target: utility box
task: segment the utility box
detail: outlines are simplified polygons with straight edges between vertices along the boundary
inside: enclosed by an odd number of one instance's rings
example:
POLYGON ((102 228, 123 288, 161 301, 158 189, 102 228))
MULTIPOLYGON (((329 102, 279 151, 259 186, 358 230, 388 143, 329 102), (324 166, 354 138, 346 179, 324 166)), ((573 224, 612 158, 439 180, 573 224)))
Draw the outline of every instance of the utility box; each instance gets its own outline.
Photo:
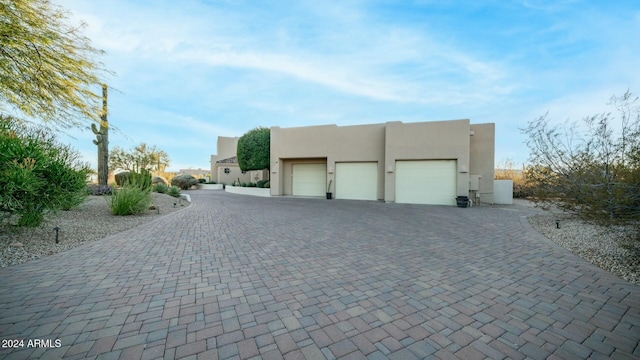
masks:
POLYGON ((479 191, 479 180, 481 179, 481 175, 470 175, 469 178, 469 190, 472 191, 479 191))

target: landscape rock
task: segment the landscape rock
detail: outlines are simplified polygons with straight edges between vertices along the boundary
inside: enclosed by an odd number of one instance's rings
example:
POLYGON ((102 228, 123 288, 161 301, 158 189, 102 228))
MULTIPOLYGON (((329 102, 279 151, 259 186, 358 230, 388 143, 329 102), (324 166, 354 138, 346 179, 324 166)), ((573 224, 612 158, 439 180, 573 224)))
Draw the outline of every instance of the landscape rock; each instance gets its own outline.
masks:
POLYGON ((57 253, 124 231, 175 211, 179 211, 185 207, 173 207, 174 198, 165 194, 151 193, 152 202, 157 208, 138 215, 120 216, 112 215, 107 203, 108 197, 98 196, 89 196, 83 204, 76 208, 48 216, 40 226, 33 228, 17 228, 9 222, 0 223, 0 267, 15 265, 57 253), (55 225, 64 230, 64 239, 61 231, 59 244, 54 243, 55 236, 52 229, 55 225))

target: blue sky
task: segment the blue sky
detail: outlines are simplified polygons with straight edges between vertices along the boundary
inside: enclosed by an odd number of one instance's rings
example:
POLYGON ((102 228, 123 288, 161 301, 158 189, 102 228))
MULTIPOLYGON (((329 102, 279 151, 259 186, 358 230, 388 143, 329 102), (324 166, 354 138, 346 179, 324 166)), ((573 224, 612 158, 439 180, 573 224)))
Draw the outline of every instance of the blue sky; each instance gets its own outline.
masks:
MULTIPOLYGON (((519 128, 548 111, 552 120, 559 123, 612 109, 606 106, 610 96, 630 90, 640 94, 640 3, 636 1, 526 0, 467 1, 441 0, 394 1, 390 0, 358 1, 112 0, 107 1, 61 0, 55 1, 71 12, 74 23, 83 20, 89 25, 84 31, 95 47, 107 51, 101 61, 116 74, 105 79, 111 88, 109 99, 110 123, 119 130, 110 132, 110 145, 128 149, 142 142, 164 149, 171 158, 170 171, 182 168, 209 168, 209 156, 216 152, 216 136, 239 136, 258 126, 350 125, 396 121, 410 122, 469 118, 472 123, 496 123, 496 163, 510 159, 521 166, 529 155, 519 128)), ((61 139, 72 144, 95 167, 97 154, 91 131, 73 131, 61 139)))

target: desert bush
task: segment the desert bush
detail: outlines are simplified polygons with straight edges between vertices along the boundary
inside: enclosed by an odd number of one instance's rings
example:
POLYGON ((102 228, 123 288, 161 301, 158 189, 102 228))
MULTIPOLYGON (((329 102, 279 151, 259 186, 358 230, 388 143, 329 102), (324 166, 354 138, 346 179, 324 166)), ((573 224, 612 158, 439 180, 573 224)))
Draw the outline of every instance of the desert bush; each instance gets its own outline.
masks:
POLYGON ((528 137, 527 144, 531 151, 530 160, 532 164, 525 173, 525 178, 531 186, 536 202, 555 205, 586 220, 605 225, 635 221, 640 221, 640 109, 638 98, 627 91, 622 97, 613 96, 610 103, 620 114, 621 125, 612 127, 611 121, 615 118, 609 113, 599 114, 584 119, 584 125, 573 124, 568 127, 552 126, 545 115, 529 123, 523 131, 528 137))
POLYGON ((55 136, 47 129, 28 127, 15 118, 0 115, 0 190, 0 212, 8 216, 16 215, 18 226, 38 226, 43 220, 46 213, 69 209, 83 202, 86 196, 87 178, 91 171, 88 165, 79 161, 80 155, 68 146, 58 143, 55 136))
POLYGON ((171 186, 168 190, 168 195, 172 196, 173 197, 179 197, 181 192, 179 187, 175 186, 171 186))
POLYGON ((134 187, 140 188, 142 190, 147 191, 151 190, 152 183, 152 179, 151 175, 149 171, 141 168, 140 172, 130 172, 125 182, 125 186, 134 187))
POLYGON ((121 187, 125 185, 131 173, 132 172, 126 171, 125 172, 121 172, 114 175, 115 180, 116 184, 117 185, 121 187))
POLYGON ((114 215, 132 215, 144 212, 148 207, 151 201, 150 194, 152 186, 152 177, 148 170, 142 169, 138 172, 129 172, 123 177, 124 181, 123 186, 112 194, 110 201, 110 209, 114 215))
POLYGON ((152 190, 154 192, 166 194, 169 192, 169 187, 166 185, 162 183, 155 183, 157 184, 153 185, 152 190))
POLYGON ((154 185, 160 183, 161 183, 168 186, 169 183, 168 182, 164 177, 160 176, 154 176, 152 179, 152 185, 154 185))
POLYGON ((176 186, 183 190, 187 190, 198 183, 198 180, 194 178, 194 177, 190 175, 185 174, 183 175, 178 175, 174 177, 171 181, 171 185, 176 186))
POLYGON ((121 216, 128 215, 132 215, 142 213, 148 208, 150 201, 150 196, 149 191, 147 191, 135 186, 125 186, 115 191, 108 201, 112 214, 121 216))

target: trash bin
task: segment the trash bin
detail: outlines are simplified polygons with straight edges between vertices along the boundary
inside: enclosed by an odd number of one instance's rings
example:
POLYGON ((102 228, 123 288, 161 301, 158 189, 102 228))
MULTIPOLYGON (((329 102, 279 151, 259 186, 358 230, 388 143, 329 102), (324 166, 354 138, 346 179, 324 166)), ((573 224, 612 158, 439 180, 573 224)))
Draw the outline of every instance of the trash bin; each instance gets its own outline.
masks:
POLYGON ((468 196, 457 196, 456 199, 456 203, 458 207, 464 208, 468 207, 469 204, 469 200, 468 196))

